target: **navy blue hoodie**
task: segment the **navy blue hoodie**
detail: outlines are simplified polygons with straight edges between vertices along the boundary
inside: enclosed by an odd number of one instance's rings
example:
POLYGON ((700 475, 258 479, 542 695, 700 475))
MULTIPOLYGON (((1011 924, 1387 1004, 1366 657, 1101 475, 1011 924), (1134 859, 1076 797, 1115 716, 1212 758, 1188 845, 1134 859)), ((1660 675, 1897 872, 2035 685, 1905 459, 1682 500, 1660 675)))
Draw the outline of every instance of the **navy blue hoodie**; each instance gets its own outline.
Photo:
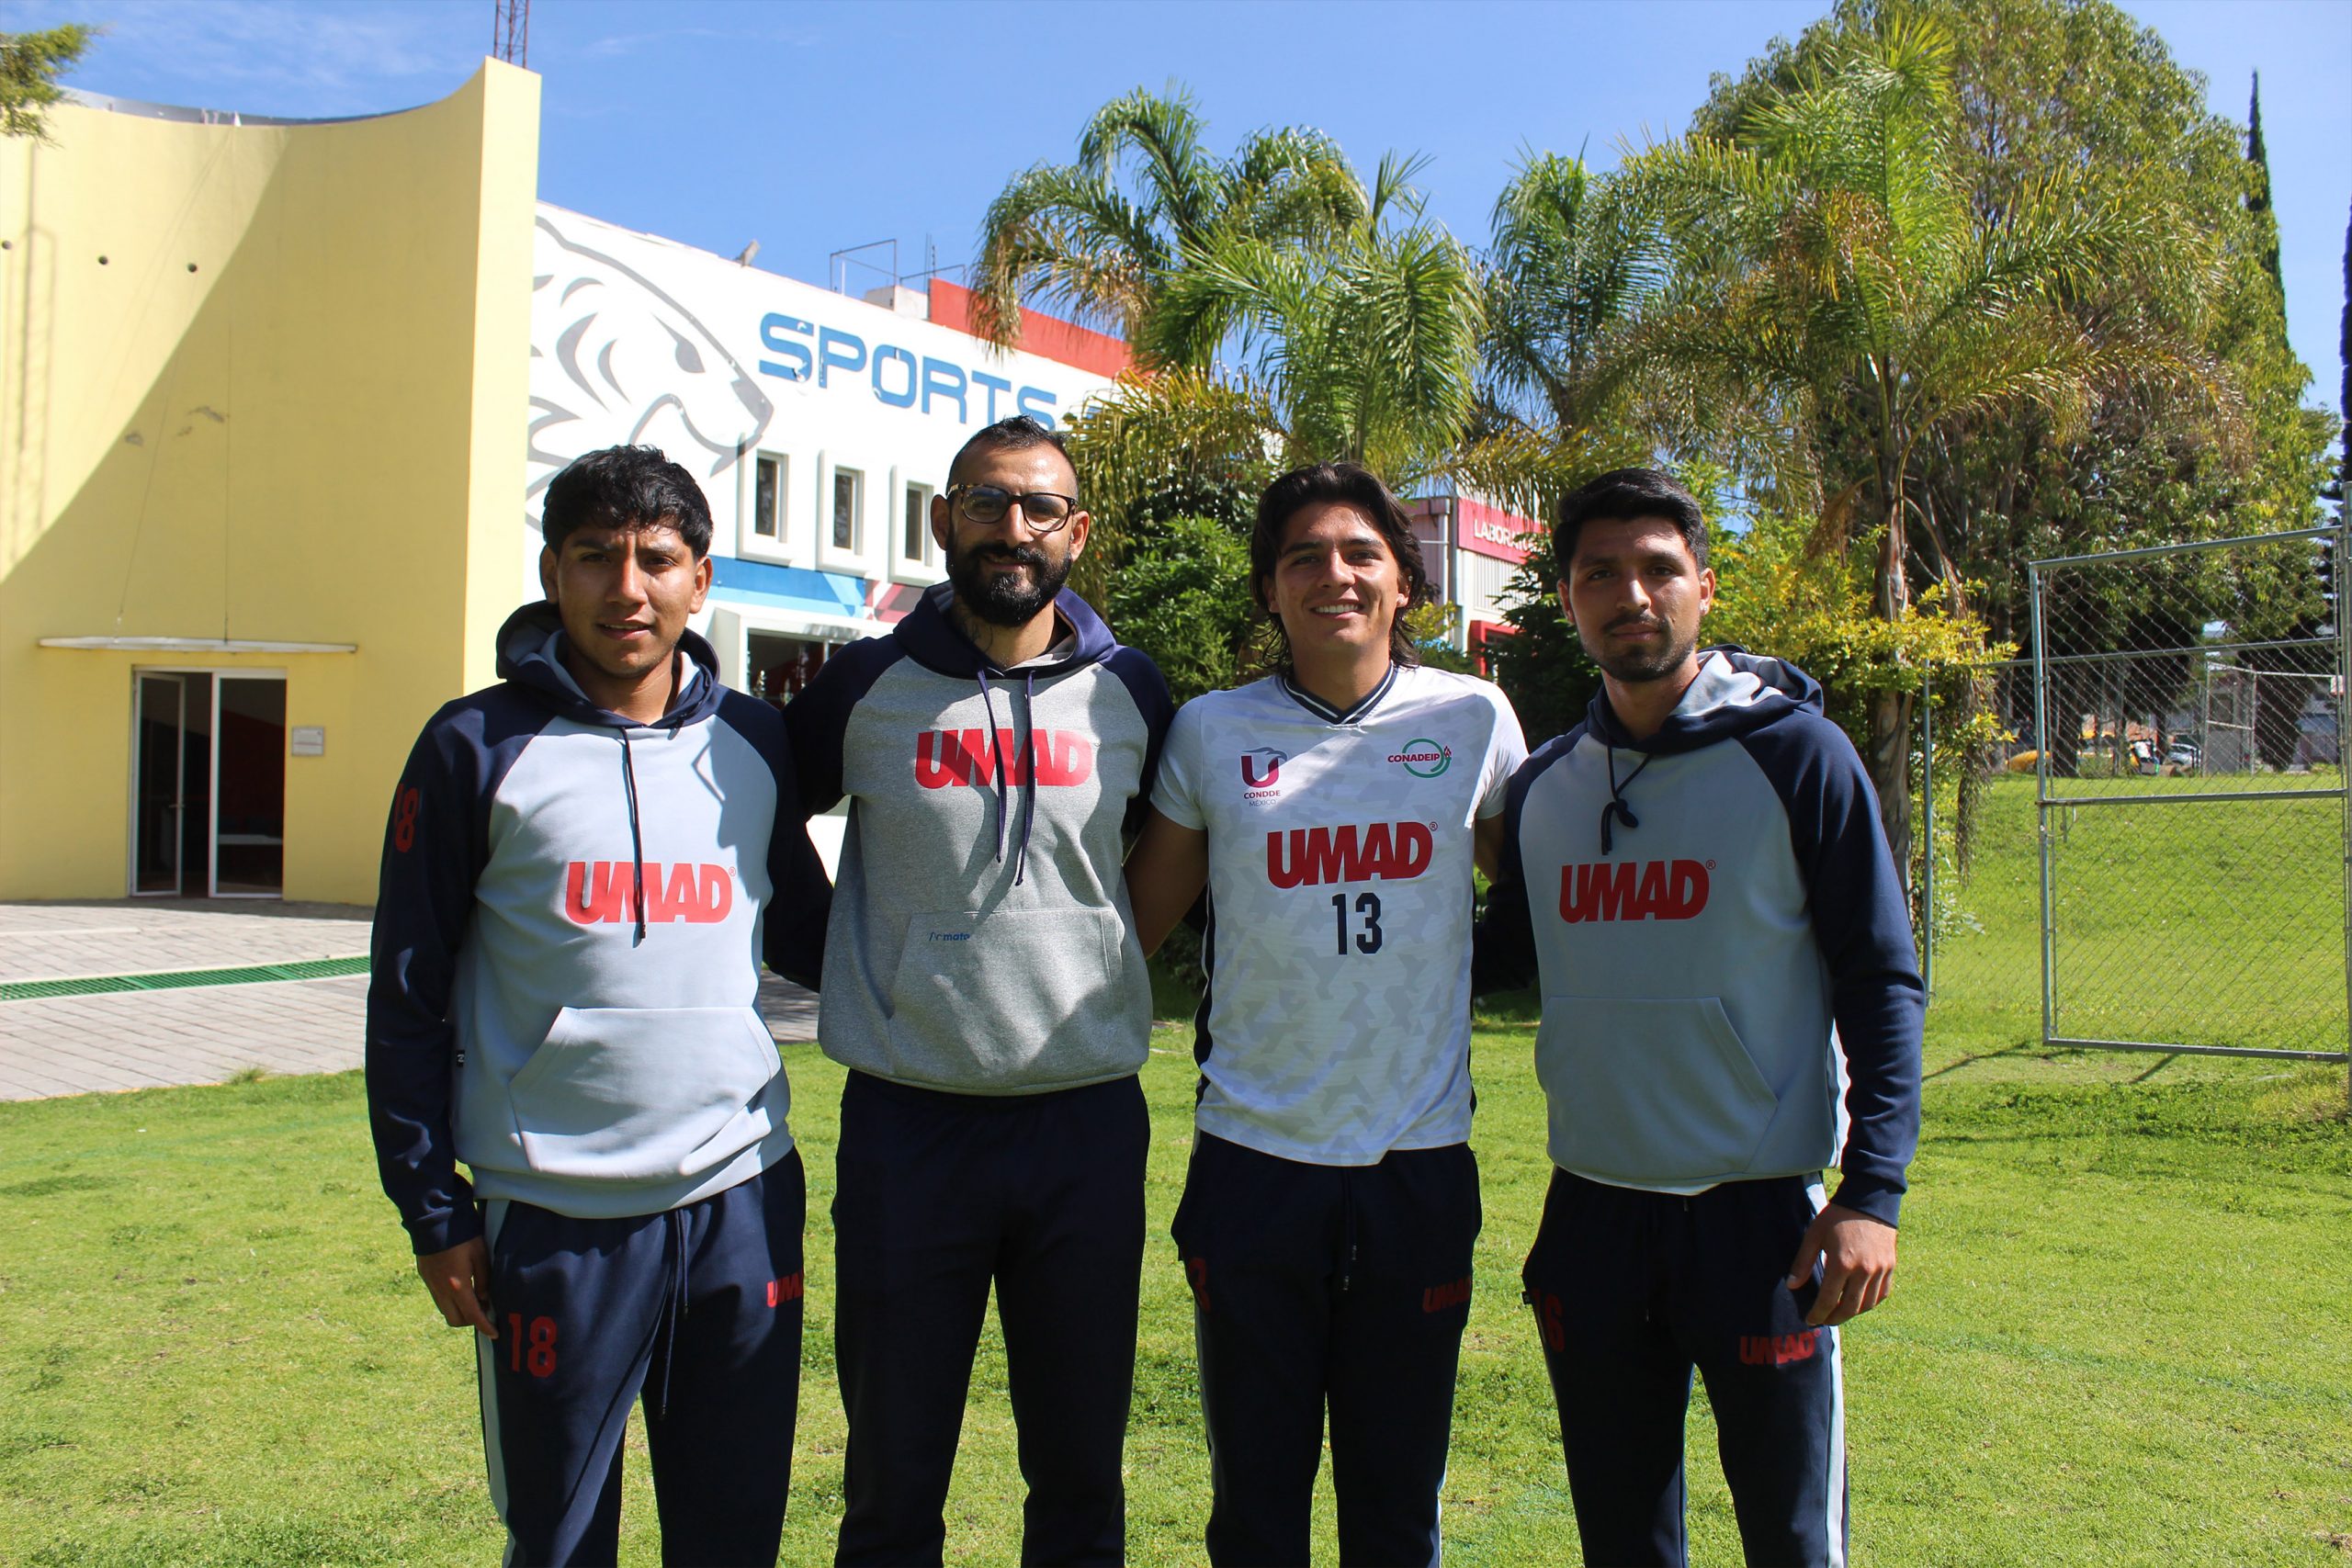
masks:
POLYGON ((426 724, 397 786, 380 874, 368 1008, 367 1082, 381 1179, 422 1255, 480 1234, 473 1198, 512 1198, 585 1219, 657 1213, 709 1196, 752 1176, 790 1150, 787 1083, 755 1004, 762 958, 793 979, 816 983, 829 887, 803 826, 782 717, 765 704, 720 686, 709 644, 689 631, 680 644, 688 672, 664 717, 647 726, 596 706, 563 669, 555 609, 535 603, 511 616, 497 637, 500 684, 447 705, 426 724))
POLYGON ((1515 777, 1506 802, 1504 869, 1477 936, 1480 989, 1515 986, 1540 973, 1544 1007, 1535 1055, 1549 1103, 1551 1159, 1563 1170, 1617 1185, 1685 1193, 1730 1181, 1840 1168, 1839 1204, 1894 1224, 1917 1136, 1923 998, 1902 884, 1881 829, 1875 795, 1852 743, 1822 715, 1820 687, 1791 664, 1729 648, 1706 650, 1699 675, 1658 733, 1635 741, 1598 694, 1583 724, 1536 750, 1515 777))

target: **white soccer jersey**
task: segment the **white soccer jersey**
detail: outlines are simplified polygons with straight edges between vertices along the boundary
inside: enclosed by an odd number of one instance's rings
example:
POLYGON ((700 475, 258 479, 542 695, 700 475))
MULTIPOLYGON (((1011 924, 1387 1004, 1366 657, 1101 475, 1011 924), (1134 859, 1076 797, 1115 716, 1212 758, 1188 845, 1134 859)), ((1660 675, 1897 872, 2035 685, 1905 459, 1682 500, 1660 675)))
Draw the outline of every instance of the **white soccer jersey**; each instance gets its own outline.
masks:
POLYGON ((1501 813, 1509 779, 1527 754, 1517 717, 1498 688, 1464 674, 1395 666, 1379 689, 1344 715, 1278 676, 1195 699, 1179 711, 1163 749, 1153 805, 1176 824, 1208 834, 1211 926, 1197 1124, 1210 1134, 1280 1157, 1323 1165, 1374 1165, 1392 1149, 1440 1147, 1466 1141, 1472 1122, 1468 1058, 1475 820, 1501 813))

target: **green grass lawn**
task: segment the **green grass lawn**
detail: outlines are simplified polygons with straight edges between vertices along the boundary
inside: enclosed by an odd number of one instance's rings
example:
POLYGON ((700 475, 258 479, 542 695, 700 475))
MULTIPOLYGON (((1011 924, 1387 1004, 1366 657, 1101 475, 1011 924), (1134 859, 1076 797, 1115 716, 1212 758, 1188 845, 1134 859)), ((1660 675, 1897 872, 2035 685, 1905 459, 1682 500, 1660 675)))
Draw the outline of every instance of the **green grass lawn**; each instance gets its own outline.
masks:
MULTIPOLYGON (((2352 1549, 2352 1155, 2340 1071, 2275 1064, 2044 1055, 1991 1037, 1938 1035, 1897 1296, 1849 1334, 1855 1560, 1866 1564, 2344 1563, 2352 1549)), ((0 1105, 0 1561, 34 1564, 490 1563, 502 1544, 482 1483, 469 1347, 431 1312, 373 1175, 356 1075, 0 1105)), ((1487 1206, 1444 1506, 1451 1562, 1566 1564, 1577 1560, 1543 1368, 1515 1287, 1547 1175, 1526 1029, 1498 1026, 1477 1036, 1478 1145, 1487 1206)), ((1177 1031, 1163 1031, 1145 1078, 1156 1116, 1142 1339, 1129 1457, 1132 1558, 1139 1563, 1197 1563, 1207 1489, 1185 1294, 1165 1232, 1183 1166, 1193 1076, 1177 1031)), ((791 1049, 796 1121, 811 1173, 807 1373, 785 1562, 827 1562, 841 1496, 842 1424, 831 1366, 828 1205, 840 1071, 808 1048, 791 1049)), ((1013 1562, 1020 1495, 1001 1351, 990 1339, 978 1364, 948 1524, 950 1554, 973 1562, 1013 1562)), ((1702 1399, 1691 1419, 1694 1560, 1738 1561, 1702 1399)), ((641 1443, 633 1450, 624 1560, 656 1561, 641 1443)), ((1328 1498, 1317 1536, 1330 1561, 1328 1498)))

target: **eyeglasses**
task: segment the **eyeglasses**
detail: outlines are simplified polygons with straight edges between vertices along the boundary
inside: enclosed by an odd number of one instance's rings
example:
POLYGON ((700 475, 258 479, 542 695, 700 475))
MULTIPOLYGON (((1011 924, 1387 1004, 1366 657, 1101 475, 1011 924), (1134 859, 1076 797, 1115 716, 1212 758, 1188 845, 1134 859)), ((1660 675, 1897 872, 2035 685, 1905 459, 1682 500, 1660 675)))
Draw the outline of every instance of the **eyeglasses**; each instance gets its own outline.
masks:
POLYGON ((951 487, 945 493, 952 505, 959 502, 964 514, 974 522, 989 525, 1002 520, 1012 506, 1018 504, 1031 532, 1041 535, 1057 532, 1068 523, 1076 507, 1076 497, 1044 491, 1015 493, 996 486, 962 484, 951 487))

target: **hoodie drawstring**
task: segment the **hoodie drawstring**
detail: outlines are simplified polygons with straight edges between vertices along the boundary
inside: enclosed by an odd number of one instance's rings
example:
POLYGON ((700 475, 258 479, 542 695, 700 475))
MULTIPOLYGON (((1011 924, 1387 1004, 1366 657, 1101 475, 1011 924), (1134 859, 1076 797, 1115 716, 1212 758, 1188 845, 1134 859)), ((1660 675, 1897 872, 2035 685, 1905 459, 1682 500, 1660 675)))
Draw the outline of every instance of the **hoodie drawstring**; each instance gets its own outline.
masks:
POLYGON ((628 730, 624 728, 620 732, 624 753, 625 789, 631 835, 634 874, 633 904, 636 917, 635 934, 632 945, 641 944, 647 935, 647 926, 643 861, 637 784, 634 777, 632 755, 628 730))
POLYGON ((1028 720, 1028 737, 1026 750, 1029 761, 1023 782, 1024 805, 1022 831, 1015 861, 1015 886, 1022 886, 1025 874, 1025 863, 1033 829, 1036 806, 1036 774, 1039 759, 1035 721, 1034 672, 1024 671, 1024 707, 1028 720))
MULTIPOLYGON (((1022 830, 1015 855, 1015 886, 1021 886, 1025 878, 1025 864, 1036 808, 1036 755, 1034 715, 1035 672, 1024 671, 1023 705, 1028 716, 1028 753, 1030 761, 1023 780, 1023 806, 1022 830)), ((977 677, 987 716, 996 788, 996 860, 1000 864, 1005 859, 1010 773, 994 717, 987 669, 982 666, 977 677)), ((1023 751, 1021 734, 1014 733, 1014 757, 1016 763, 1023 751)), ((1016 725, 1022 722, 1022 711, 1016 710, 1012 716, 1016 725)))
POLYGON ((1637 829, 1640 822, 1622 797, 1622 791, 1631 785, 1647 765, 1653 754, 1645 754, 1641 761, 1621 784, 1616 776, 1613 746, 1608 746, 1606 750, 1611 794, 1611 800, 1604 806, 1600 818, 1600 844, 1603 856, 1611 854, 1613 849, 1612 818, 1623 822, 1628 829, 1637 829))
POLYGON ((1007 773, 997 728, 994 722, 992 697, 989 687, 987 671, 984 665, 978 672, 978 688, 984 701, 996 789, 996 861, 1001 863, 1004 858, 1007 773))

